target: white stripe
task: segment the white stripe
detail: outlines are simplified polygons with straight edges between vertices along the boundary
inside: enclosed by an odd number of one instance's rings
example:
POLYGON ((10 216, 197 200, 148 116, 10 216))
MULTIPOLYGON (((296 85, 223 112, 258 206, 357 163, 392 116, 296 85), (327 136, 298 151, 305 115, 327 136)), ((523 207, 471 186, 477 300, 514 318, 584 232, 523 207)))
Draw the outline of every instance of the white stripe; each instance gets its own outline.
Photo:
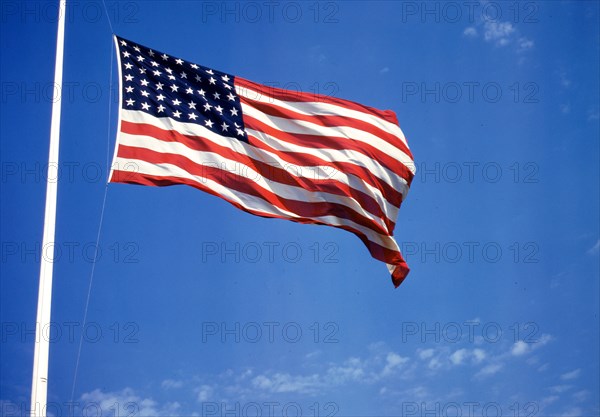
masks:
MULTIPOLYGON (((121 110, 123 120, 138 123, 148 124, 158 128, 175 130, 184 135, 200 136, 218 145, 230 148, 234 151, 275 166, 285 168, 288 173, 291 164, 273 153, 247 144, 239 140, 218 135, 202 126, 192 123, 179 122, 169 118, 157 118, 143 111, 127 110, 121 110)), ((359 165, 372 173, 382 169, 360 153, 323 149, 307 148, 278 141, 261 132, 246 129, 248 133, 275 149, 290 154, 297 151, 299 155, 294 157, 301 160, 301 153, 309 154, 328 161, 361 161, 365 164, 359 165)), ((357 176, 337 170, 332 177, 331 166, 301 165, 313 171, 309 174, 314 178, 330 179, 337 181, 373 197, 387 217, 395 223, 399 210, 397 206, 387 201, 380 190, 357 176)), ((390 179, 388 183, 402 194, 404 199, 409 189, 408 185, 402 177, 398 177, 399 182, 395 182, 390 179)))
POLYGON ((405 137, 399 126, 372 114, 359 111, 335 104, 322 102, 283 101, 269 96, 253 90, 249 88, 237 85, 235 86, 237 94, 253 101, 271 104, 306 115, 342 116, 349 117, 366 122, 397 137, 408 147, 405 137))
POLYGON ((342 196, 320 191, 310 191, 298 186, 284 184, 267 179, 251 167, 240 162, 226 158, 217 153, 193 150, 178 142, 167 142, 144 135, 133 135, 120 132, 120 143, 129 146, 148 149, 160 153, 167 153, 181 155, 189 159, 194 163, 201 166, 214 167, 238 176, 247 181, 251 181, 261 188, 285 199, 311 203, 334 203, 348 207, 385 230, 386 226, 380 218, 368 212, 353 197, 342 196))
POLYGON ((191 174, 179 166, 167 163, 155 164, 146 161, 134 159, 127 159, 118 157, 116 160, 117 166, 124 166, 134 164, 136 168, 135 173, 143 175, 149 175, 159 177, 173 177, 191 180, 204 187, 208 188, 227 199, 237 203, 254 212, 276 215, 296 219, 312 219, 328 225, 337 226, 347 226, 359 231, 365 235, 372 242, 378 244, 391 250, 399 252, 399 248, 393 237, 381 234, 367 227, 357 224, 350 220, 331 216, 303 217, 272 204, 261 198, 230 189, 219 183, 207 178, 191 174))
POLYGON ((406 198, 409 189, 407 181, 399 175, 380 165, 375 161, 358 152, 350 150, 338 150, 326 148, 309 148, 287 142, 281 141, 261 131, 246 128, 247 133, 260 140, 277 150, 287 152, 306 153, 325 160, 335 162, 344 162, 351 163, 361 168, 383 181, 402 194, 402 199, 406 198))
POLYGON ((323 126, 307 121, 274 116, 266 114, 248 104, 241 103, 243 113, 258 120, 274 129, 294 134, 307 134, 330 137, 340 137, 349 139, 351 141, 358 141, 372 146, 385 153, 405 166, 414 174, 415 172, 414 162, 409 156, 399 149, 388 142, 373 134, 353 127, 345 126, 323 126))

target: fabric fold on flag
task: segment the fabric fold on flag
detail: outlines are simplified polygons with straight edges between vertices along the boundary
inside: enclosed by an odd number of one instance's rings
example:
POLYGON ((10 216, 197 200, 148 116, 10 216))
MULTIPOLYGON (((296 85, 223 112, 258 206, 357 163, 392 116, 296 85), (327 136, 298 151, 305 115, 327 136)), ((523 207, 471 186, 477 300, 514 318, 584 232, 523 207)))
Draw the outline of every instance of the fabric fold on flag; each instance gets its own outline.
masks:
POLYGON ((286 219, 301 223, 332 226, 346 230, 358 236, 374 258, 386 264, 397 288, 409 272, 393 234, 400 206, 406 196, 415 173, 413 157, 393 111, 376 109, 343 99, 270 87, 190 62, 115 36, 120 82, 120 104, 117 142, 109 181, 153 186, 188 185, 214 195, 249 213, 259 216, 286 219))

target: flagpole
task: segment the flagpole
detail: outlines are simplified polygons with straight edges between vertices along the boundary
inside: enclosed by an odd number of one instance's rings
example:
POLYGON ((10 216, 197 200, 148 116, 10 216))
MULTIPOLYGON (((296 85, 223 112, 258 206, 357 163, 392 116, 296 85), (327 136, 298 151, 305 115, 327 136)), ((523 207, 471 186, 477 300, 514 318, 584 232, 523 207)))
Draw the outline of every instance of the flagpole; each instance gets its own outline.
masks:
POLYGON ((51 310, 52 280, 54 257, 53 250, 47 257, 45 248, 54 248, 58 176, 50 172, 57 174, 59 155, 60 127, 62 91, 64 37, 66 10, 66 0, 59 0, 58 23, 54 83, 59 95, 54 98, 52 109, 47 181, 42 251, 40 270, 35 342, 31 400, 31 417, 46 417, 48 371, 51 310))

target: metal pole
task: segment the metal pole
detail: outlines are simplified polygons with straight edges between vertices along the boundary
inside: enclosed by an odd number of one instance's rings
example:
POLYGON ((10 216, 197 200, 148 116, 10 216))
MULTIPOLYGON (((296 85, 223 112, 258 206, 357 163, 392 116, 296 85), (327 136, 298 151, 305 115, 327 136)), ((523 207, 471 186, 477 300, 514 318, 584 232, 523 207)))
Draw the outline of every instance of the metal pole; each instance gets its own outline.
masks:
MULTIPOLYGON (((54 260, 53 252, 48 258, 42 253, 41 259, 37 314, 31 401, 31 417, 46 417, 48 371, 49 357, 49 336, 51 313, 52 279, 54 260)), ((59 151, 62 87, 65 18, 66 12, 66 0, 59 0, 58 23, 55 69, 55 86, 58 92, 58 97, 54 97, 52 111, 48 168, 43 236, 43 244, 41 248, 54 247, 58 177, 57 173, 59 158, 59 151)))

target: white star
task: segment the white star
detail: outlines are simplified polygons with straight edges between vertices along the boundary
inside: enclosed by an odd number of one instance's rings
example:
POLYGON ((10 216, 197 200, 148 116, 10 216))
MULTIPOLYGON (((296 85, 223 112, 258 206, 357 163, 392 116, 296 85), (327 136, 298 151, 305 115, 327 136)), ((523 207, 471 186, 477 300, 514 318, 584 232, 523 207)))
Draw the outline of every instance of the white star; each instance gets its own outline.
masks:
POLYGON ((206 72, 207 73, 212 75, 213 74, 215 73, 210 69, 207 69, 206 72))
POLYGON ((185 72, 181 72, 181 78, 186 79, 187 79, 187 74, 185 72))
POLYGON ((126 81, 131 81, 133 80, 133 76, 129 74, 128 73, 125 77, 126 81))
POLYGON ((151 64, 152 66, 157 67, 160 65, 155 61, 152 61, 151 64))
POLYGON ((173 114, 173 116, 179 118, 181 116, 181 112, 177 111, 176 110, 173 114))
POLYGON ((229 84, 225 84, 224 82, 223 86, 228 89, 231 90, 232 88, 229 84))
POLYGON ((146 86, 150 83, 145 79, 143 79, 140 81, 143 86, 146 86))
POLYGON ((241 126, 236 123, 238 122, 234 122, 234 124, 236 128, 240 128, 241 126))
POLYGON ((223 113, 223 108, 220 106, 216 106, 215 109, 216 110, 222 115, 223 113))
POLYGON ((214 84, 216 83, 216 79, 212 77, 209 79, 210 84, 214 84))
POLYGON ((196 103, 192 101, 189 103, 189 107, 193 109, 196 109, 196 103))
POLYGON ((130 63, 126 63, 125 66, 126 69, 130 69, 132 68, 132 64, 130 63))
POLYGON ((158 90, 162 90, 164 85, 163 84, 159 82, 159 83, 156 84, 156 89, 158 90))
POLYGON ((128 99, 126 102, 128 106, 133 106, 133 105, 135 102, 136 101, 132 99, 128 99))
POLYGON ((197 76, 196 74, 195 79, 197 82, 201 82, 201 78, 198 74, 197 76))
POLYGON ((128 86, 127 88, 126 86, 126 91, 127 93, 131 93, 133 92, 133 88, 132 86, 128 86))
POLYGON ((194 113, 189 113, 188 116, 190 119, 195 120, 197 119, 195 118, 199 117, 194 113))
POLYGON ((157 109, 158 111, 158 113, 164 112, 165 108, 162 104, 160 105, 159 105, 157 109))
POLYGON ((130 53, 128 51, 124 51, 123 54, 124 57, 128 58, 130 55, 130 53))
POLYGON ((226 75, 225 75, 221 77, 223 81, 227 82, 229 81, 229 77, 226 75))
POLYGON ((144 68, 139 68, 139 72, 142 74, 145 74, 146 73, 146 69, 144 68))
POLYGON ((122 46, 127 46, 127 45, 126 41, 122 40, 120 42, 122 46))
POLYGON ((236 131, 237 134, 241 136, 244 136, 244 132, 241 129, 237 128, 236 131))
POLYGON ((158 70, 154 70, 156 71, 153 71, 153 74, 158 77, 162 74, 162 72, 158 70))
POLYGON ((181 103, 182 102, 177 99, 173 100, 172 101, 173 105, 178 106, 181 104, 181 103))
POLYGON ((203 96, 204 98, 205 93, 203 89, 199 89, 201 90, 197 90, 199 95, 203 96))
POLYGON ((170 75, 167 77, 171 80, 175 80, 176 79, 175 76, 171 75, 170 75))
POLYGON ((177 92, 177 91, 179 87, 177 85, 173 84, 174 85, 170 85, 172 86, 170 87, 173 92, 177 92))
POLYGON ((186 93, 189 94, 193 94, 193 89, 189 87, 186 89, 186 93))
POLYGON ((194 62, 192 65, 191 63, 191 68, 196 69, 200 68, 198 66, 198 64, 197 66, 194 62))
POLYGON ((138 62, 143 62, 145 59, 143 56, 139 55, 137 58, 138 62))
POLYGON ((212 128, 213 122, 211 120, 207 119, 205 121, 205 125, 209 127, 210 128, 212 128))
POLYGON ((142 106, 143 109, 145 110, 149 110, 150 108, 150 107, 147 103, 143 103, 142 106))
POLYGON ((209 111, 210 110, 212 106, 208 103, 207 103, 203 106, 206 111, 209 111))
POLYGON ((176 59, 175 61, 178 65, 182 65, 183 64, 183 60, 179 59, 176 59))
POLYGON ((216 91, 213 95, 214 98, 216 99, 220 99, 220 94, 217 92, 216 91))
POLYGON ((168 55, 164 54, 161 56, 163 60, 168 60, 168 55))
POLYGON ((165 97, 164 95, 160 94, 157 96, 157 100, 159 101, 163 101, 165 97))
POLYGON ((153 50, 149 50, 148 53, 152 58, 153 56, 154 58, 155 54, 153 50))
POLYGON ((227 130, 229 126, 230 125, 227 125, 224 121, 223 124, 221 126, 223 131, 227 131, 227 130))
POLYGON ((230 111, 232 116, 237 116, 238 114, 238 112, 236 108, 231 108, 230 111))
POLYGON ((229 93, 227 97, 229 101, 235 101, 235 98, 232 93, 229 93))
POLYGON ((148 97, 149 95, 150 94, 146 91, 141 91, 141 93, 144 97, 148 97))
POLYGON ((140 48, 138 46, 134 46, 134 48, 133 49, 138 52, 140 52, 140 48))
POLYGON ((172 74, 173 70, 169 68, 167 68, 165 69, 167 73, 172 74))

